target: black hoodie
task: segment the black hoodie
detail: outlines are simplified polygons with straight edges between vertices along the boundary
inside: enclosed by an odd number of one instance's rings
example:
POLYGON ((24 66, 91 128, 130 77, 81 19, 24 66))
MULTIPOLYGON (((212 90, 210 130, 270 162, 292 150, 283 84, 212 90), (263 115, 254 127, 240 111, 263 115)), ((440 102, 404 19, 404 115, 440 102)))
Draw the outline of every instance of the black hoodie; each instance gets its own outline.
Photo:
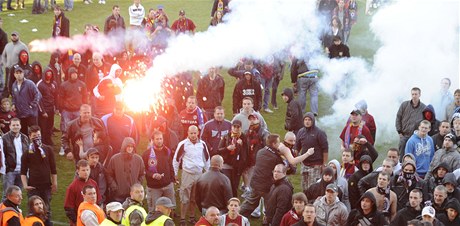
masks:
POLYGON ((436 186, 441 185, 443 185, 443 178, 439 178, 437 174, 438 169, 441 167, 446 169, 447 171, 449 168, 449 167, 446 162, 442 162, 432 170, 431 173, 432 176, 427 180, 428 192, 432 195, 434 190, 436 186))
MULTIPOLYGON (((427 105, 423 111, 423 120, 427 120, 430 121, 431 125, 431 128, 428 134, 430 136, 432 136, 439 132, 439 129, 440 121, 436 120, 436 116, 434 108, 430 103, 429 105, 427 105), (432 116, 431 120, 426 119, 425 115, 425 112, 431 112, 432 116)), ((419 123, 415 124, 417 125, 415 129, 414 127, 414 130, 418 130, 418 127, 419 123)))
POLYGON ((460 225, 460 202, 456 199, 453 199, 449 200, 445 208, 447 212, 448 207, 454 209, 458 213, 456 217, 455 217, 453 221, 450 221, 447 215, 447 213, 441 213, 443 214, 439 215, 438 220, 439 220, 446 226, 456 226, 460 225))
POLYGON ((416 210, 415 208, 411 207, 409 203, 407 203, 405 207, 398 211, 394 219, 391 221, 390 226, 399 226, 406 225, 409 220, 411 220, 416 219, 420 214, 421 216, 422 208, 424 207, 420 206, 420 210, 416 210))
MULTIPOLYGON (((40 100, 40 107, 39 109, 41 113, 53 113, 53 115, 57 105, 57 99, 58 91, 57 84, 51 80, 50 84, 44 81, 46 80, 40 80, 37 84, 38 89, 43 97, 40 100)), ((54 78, 54 74, 51 68, 47 67, 44 73, 45 74, 49 71, 52 73, 54 78)))
POLYGON ((326 133, 315 125, 315 117, 313 113, 307 112, 302 119, 303 121, 307 116, 312 120, 312 126, 307 128, 305 126, 300 129, 297 134, 296 143, 295 149, 304 154, 309 148, 314 147, 314 155, 310 156, 303 161, 303 164, 307 166, 315 166, 324 164, 323 154, 328 152, 328 144, 327 137, 326 133))
POLYGON ((382 226, 390 224, 386 221, 386 220, 384 216, 381 212, 377 210, 377 207, 376 200, 372 192, 368 191, 361 196, 359 203, 365 198, 371 199, 372 203, 372 209, 370 213, 365 215, 361 207, 361 204, 358 205, 357 209, 353 209, 350 213, 347 222, 347 226, 357 226, 361 221, 365 221, 366 223, 366 218, 369 223, 371 224, 361 224, 361 226, 367 225, 370 226, 382 226))
POLYGON ((360 197, 359 194, 360 194, 359 190, 358 185, 359 180, 373 171, 372 160, 370 156, 368 155, 362 155, 360 159, 360 162, 358 168, 359 170, 352 175, 349 179, 348 181, 349 199, 351 207, 351 209, 355 209, 358 205, 358 201, 360 197), (363 161, 367 161, 370 165, 370 169, 367 171, 362 170, 363 161))
POLYGON ((249 81, 244 77, 237 82, 234 89, 233 94, 233 113, 235 114, 239 113, 239 111, 242 107, 242 102, 243 98, 247 97, 251 97, 253 100, 253 107, 255 111, 259 111, 261 109, 262 105, 262 90, 260 82, 259 82, 255 79, 253 74, 251 74, 251 78, 249 81))
POLYGON ((42 79, 42 72, 43 71, 42 66, 38 61, 34 61, 31 66, 32 70, 32 74, 31 72, 28 76, 30 77, 25 77, 28 79, 32 81, 36 84, 42 79), (35 72, 35 67, 38 67, 39 69, 39 73, 35 72))
POLYGON ((300 103, 296 100, 294 98, 294 93, 292 89, 290 88, 285 88, 282 93, 282 95, 288 96, 287 105, 288 103, 287 108, 285 122, 285 130, 290 131, 294 131, 292 132, 297 133, 303 126, 302 109, 300 103))
POLYGON ((453 198, 455 198, 458 200, 460 200, 460 191, 457 187, 457 181, 456 176, 452 173, 447 173, 444 178, 443 181, 443 183, 444 187, 446 183, 449 183, 453 185, 454 187, 454 188, 453 192, 449 193, 448 191, 447 195, 448 195, 447 199, 450 200, 453 198))

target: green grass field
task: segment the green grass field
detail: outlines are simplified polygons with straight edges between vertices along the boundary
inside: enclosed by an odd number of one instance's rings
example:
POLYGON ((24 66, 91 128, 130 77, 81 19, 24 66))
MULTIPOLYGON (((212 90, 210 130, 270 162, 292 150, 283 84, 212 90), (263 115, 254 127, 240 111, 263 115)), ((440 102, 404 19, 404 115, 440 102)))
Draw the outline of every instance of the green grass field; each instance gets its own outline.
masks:
MULTIPOLYGON (((32 0, 26 0, 26 10, 5 11, 0 14, 3 19, 3 29, 9 34, 14 30, 19 31, 22 42, 28 43, 36 39, 48 39, 51 35, 54 11, 50 10, 46 14, 36 15, 31 14, 32 0), (28 23, 20 23, 24 18, 28 23), (35 28, 38 32, 31 32, 35 28)), ((85 23, 97 24, 102 31, 105 18, 111 14, 112 5, 117 4, 121 6, 121 13, 127 23, 129 22, 127 7, 133 3, 130 1, 108 0, 106 5, 100 5, 96 3, 84 5, 82 0, 74 2, 74 11, 64 13, 70 19, 71 35, 83 33, 85 23)), ((163 4, 170 20, 170 25, 176 19, 179 9, 185 9, 187 16, 193 20, 197 26, 197 31, 203 31, 207 29, 209 23, 212 0, 180 0, 158 1, 146 0, 141 3, 145 9, 154 8, 159 4, 163 4)), ((364 0, 359 0, 360 12, 358 22, 353 28, 349 45, 352 56, 359 56, 371 62, 378 45, 369 29, 370 17, 363 15, 364 0)), ((58 168, 58 193, 53 195, 52 204, 53 220, 59 225, 66 225, 67 219, 63 210, 63 202, 66 188, 74 177, 74 164, 63 157, 58 156, 60 132, 54 137, 58 168)), ((278 104, 280 108, 273 114, 263 114, 269 126, 271 132, 280 134, 284 137, 284 117, 286 106, 278 95, 278 104)), ((227 74, 225 69, 220 72, 225 77, 226 87, 224 106, 227 111, 227 119, 231 118, 231 95, 236 81, 227 74)), ((321 92, 319 115, 325 115, 331 113, 332 99, 321 92)), ((31 53, 30 62, 38 59, 44 66, 49 60, 50 53, 31 53)), ((287 68, 283 79, 279 87, 279 94, 285 86, 290 88, 289 68, 287 68)), ((290 177, 296 192, 300 190, 300 178, 298 174, 290 177)), ((147 144, 147 138, 143 136, 137 152, 142 153, 147 144)), ((340 158, 337 151, 331 152, 329 158, 340 158)), ((389 145, 382 146, 376 145, 381 154, 389 145)), ((261 220, 251 220, 252 225, 260 225, 261 220)), ((381 162, 383 153, 375 163, 381 162)), ((331 147, 330 150, 339 150, 339 147, 331 147)), ((56 120, 56 127, 59 128, 59 120, 56 120)), ((58 4, 63 5, 63 1, 59 0, 58 4)), ((23 210, 27 210, 23 204, 23 210)))

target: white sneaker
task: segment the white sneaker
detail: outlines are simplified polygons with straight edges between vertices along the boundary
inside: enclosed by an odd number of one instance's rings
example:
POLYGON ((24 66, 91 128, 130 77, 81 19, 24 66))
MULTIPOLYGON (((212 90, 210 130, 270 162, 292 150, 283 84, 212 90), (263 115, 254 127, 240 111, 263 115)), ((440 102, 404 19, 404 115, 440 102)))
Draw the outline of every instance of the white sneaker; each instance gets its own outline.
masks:
POLYGON ((84 1, 84 4, 90 4, 90 2, 88 1, 84 1))
POLYGON ((106 4, 106 1, 104 0, 102 0, 102 4, 106 4))
POLYGON ((64 148, 62 147, 61 146, 59 153, 60 156, 64 156, 65 154, 64 148))
POLYGON ((273 111, 271 109, 267 108, 263 110, 267 113, 273 113, 273 111))
POLYGON ((254 210, 251 214, 252 217, 256 218, 260 218, 261 214, 260 209, 260 205, 255 209, 254 210))
POLYGON ((99 0, 98 4, 102 4, 102 0, 99 0))

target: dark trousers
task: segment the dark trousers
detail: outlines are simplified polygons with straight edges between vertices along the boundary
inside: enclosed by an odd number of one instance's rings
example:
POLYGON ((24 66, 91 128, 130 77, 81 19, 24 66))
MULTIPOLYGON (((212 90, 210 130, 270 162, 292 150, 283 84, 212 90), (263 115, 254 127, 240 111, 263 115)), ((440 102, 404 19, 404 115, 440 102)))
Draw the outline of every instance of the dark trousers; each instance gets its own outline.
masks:
POLYGON ((222 173, 228 177, 231 183, 232 193, 232 197, 237 197, 237 191, 241 175, 238 175, 238 173, 236 173, 234 169, 221 169, 222 173))
POLYGON ((249 218, 251 214, 259 205, 260 199, 263 198, 264 198, 264 202, 268 200, 268 194, 270 193, 259 191, 257 191, 251 188, 251 190, 248 197, 245 200, 241 206, 240 213, 242 215, 248 218, 249 218))
POLYGON ((41 130, 41 134, 43 143, 49 145, 53 145, 52 139, 51 139, 53 131, 54 125, 54 111, 49 111, 51 112, 46 112, 48 115, 48 117, 43 117, 43 115, 39 114, 38 121, 39 126, 41 130))
POLYGON ((280 81, 280 77, 279 79, 276 75, 273 80, 272 86, 272 90, 271 103, 273 107, 278 107, 277 102, 277 92, 280 81))
POLYGON ((37 125, 37 117, 35 116, 31 116, 24 118, 20 118, 21 128, 20 132, 26 135, 28 134, 28 128, 33 125, 37 125))
POLYGON ((40 188, 29 191, 28 192, 28 198, 29 198, 34 195, 36 195, 40 197, 44 200, 45 204, 48 209, 47 215, 48 217, 48 219, 44 222, 45 226, 53 226, 53 224, 51 221, 51 204, 50 206, 51 200, 51 188, 40 188))

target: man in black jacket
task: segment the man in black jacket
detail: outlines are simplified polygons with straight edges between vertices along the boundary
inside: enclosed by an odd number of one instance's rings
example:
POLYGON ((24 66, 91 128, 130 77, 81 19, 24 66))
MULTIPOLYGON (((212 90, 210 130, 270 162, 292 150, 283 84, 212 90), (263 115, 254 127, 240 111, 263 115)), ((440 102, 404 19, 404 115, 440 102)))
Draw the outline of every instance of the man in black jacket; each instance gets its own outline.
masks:
POLYGON ((323 167, 327 163, 328 159, 328 144, 327 137, 326 133, 315 125, 315 117, 313 112, 307 112, 303 118, 303 123, 304 127, 299 130, 295 144, 295 149, 302 154, 313 148, 314 154, 305 159, 302 163, 301 171, 302 173, 302 188, 304 192, 321 177, 321 171, 323 167))
POLYGON ((286 174, 287 172, 287 167, 283 164, 279 164, 274 167, 273 173, 273 177, 274 181, 269 194, 269 198, 267 201, 267 205, 265 222, 271 225, 280 225, 283 215, 287 212, 292 208, 291 198, 293 193, 293 187, 287 178, 286 174))
POLYGON ((249 184, 251 188, 251 190, 248 196, 243 203, 241 207, 240 214, 248 218, 252 212, 259 204, 259 202, 262 197, 267 201, 269 197, 270 188, 272 184, 272 181, 266 179, 272 177, 272 173, 271 172, 277 164, 283 164, 283 160, 280 156, 278 148, 280 144, 280 140, 279 135, 275 134, 270 134, 267 139, 267 146, 266 146, 257 152, 253 176, 252 177, 249 184))
POLYGON ((285 122, 285 130, 294 132, 294 134, 298 134, 297 133, 302 127, 302 110, 301 105, 298 101, 294 99, 294 93, 292 89, 290 88, 285 88, 281 94, 284 101, 288 104, 287 106, 285 122))
POLYGON ((175 182, 173 166, 172 167, 173 152, 163 141, 163 133, 160 131, 154 131, 150 139, 149 148, 142 154, 142 158, 145 165, 147 185, 147 197, 148 211, 150 212, 155 211, 155 202, 161 197, 165 197, 169 198, 174 206, 176 205, 174 186, 174 182, 175 182))
POLYGON ((43 77, 37 84, 38 89, 42 96, 39 103, 40 103, 38 121, 38 123, 41 129, 43 138, 43 143, 49 145, 53 145, 52 139, 51 139, 53 131, 54 125, 54 116, 56 108, 58 89, 56 82, 52 80, 54 76, 52 69, 48 67, 45 71, 43 77))
POLYGON ((395 217, 392 221, 390 225, 393 226, 397 226, 404 225, 409 221, 415 219, 421 214, 422 208, 421 204, 423 200, 423 194, 419 189, 415 188, 410 192, 409 197, 409 201, 405 207, 398 211, 395 217))
POLYGON ((20 174, 21 164, 21 160, 22 154, 27 152, 29 145, 29 140, 26 135, 20 132, 21 126, 20 120, 17 118, 13 118, 10 123, 10 131, 2 136, 5 167, 5 174, 3 178, 3 201, 6 197, 5 196, 7 188, 12 185, 22 187, 22 184, 20 174), (22 150, 17 150, 16 148, 20 148, 22 150))
POLYGON ((360 201, 359 199, 360 204, 357 209, 352 210, 349 215, 346 226, 359 226, 357 225, 364 226, 384 226, 390 224, 386 220, 384 216, 381 212, 377 210, 376 200, 372 192, 367 191, 362 195, 360 201))
MULTIPOLYGON (((21 180, 25 190, 26 190, 29 198, 34 195, 36 195, 42 198, 46 206, 50 207, 51 193, 57 192, 57 175, 56 164, 52 147, 47 145, 42 145, 40 127, 35 125, 30 127, 29 128, 29 138, 31 142, 28 148, 28 151, 24 153, 21 158, 21 180)), ((45 221, 45 225, 51 225, 51 222, 49 218, 45 221)))
POLYGON ((358 201, 360 197, 360 193, 358 188, 358 184, 359 180, 367 175, 371 172, 373 171, 372 164, 372 160, 370 156, 368 155, 364 155, 362 156, 361 156, 359 164, 358 171, 351 175, 351 176, 348 181, 349 201, 350 201, 351 209, 356 209, 359 205, 358 201))
POLYGON ((221 210, 226 210, 227 202, 232 196, 231 186, 229 178, 220 172, 224 161, 221 155, 214 155, 211 159, 210 166, 210 170, 199 177, 195 184, 195 200, 198 207, 200 211, 204 214, 208 208, 214 206, 221 210))
POLYGON ((243 172, 247 168, 248 152, 248 141, 246 136, 242 133, 241 128, 242 123, 238 120, 234 120, 232 123, 231 132, 222 137, 219 146, 217 154, 222 155, 224 162, 222 172, 230 179, 232 191, 232 197, 237 197, 237 189, 239 184, 240 178, 243 172))

